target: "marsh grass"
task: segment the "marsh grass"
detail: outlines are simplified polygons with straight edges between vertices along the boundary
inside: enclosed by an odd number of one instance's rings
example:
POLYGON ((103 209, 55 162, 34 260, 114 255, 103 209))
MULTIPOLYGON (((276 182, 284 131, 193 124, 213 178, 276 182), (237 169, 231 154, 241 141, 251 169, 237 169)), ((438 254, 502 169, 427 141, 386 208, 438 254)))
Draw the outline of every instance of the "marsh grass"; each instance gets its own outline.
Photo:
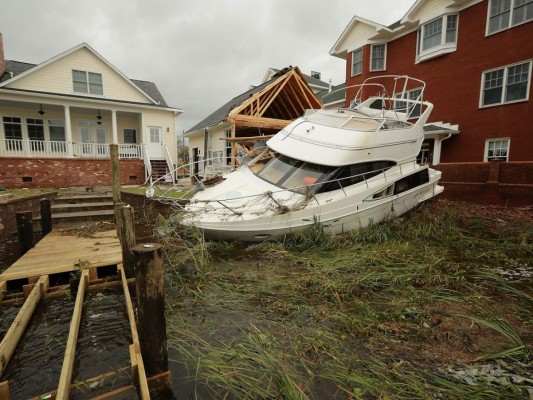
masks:
POLYGON ((177 225, 167 226, 163 239, 170 266, 167 291, 169 345, 176 349, 189 375, 182 378, 202 385, 215 398, 286 399, 338 399, 519 398, 527 395, 528 380, 495 386, 480 378, 471 386, 442 371, 446 365, 472 365, 483 360, 504 360, 508 363, 529 363, 533 335, 530 278, 520 276, 505 280, 498 267, 531 269, 532 244, 527 223, 514 232, 510 227, 503 236, 489 226, 474 225, 458 211, 429 205, 407 216, 342 235, 329 236, 318 223, 306 232, 288 237, 283 241, 254 244, 205 242, 200 232, 178 231, 177 225), (193 264, 194 274, 187 274, 193 264))

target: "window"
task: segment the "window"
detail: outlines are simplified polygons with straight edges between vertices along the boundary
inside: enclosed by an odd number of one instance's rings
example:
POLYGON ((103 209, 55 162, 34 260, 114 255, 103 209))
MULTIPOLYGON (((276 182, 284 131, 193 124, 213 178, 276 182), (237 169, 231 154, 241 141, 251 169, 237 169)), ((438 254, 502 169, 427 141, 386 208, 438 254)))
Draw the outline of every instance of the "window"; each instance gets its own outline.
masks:
POLYGON ((490 3, 488 11, 488 21, 487 34, 492 34, 529 21, 533 19, 533 0, 490 0, 490 3))
POLYGON ((89 72, 77 70, 72 70, 73 84, 73 91, 80 93, 85 93, 97 95, 103 95, 103 88, 102 75, 98 73, 89 72))
POLYGON ((488 139, 485 144, 485 150, 484 161, 500 160, 504 161, 508 161, 509 150, 510 140, 509 138, 501 138, 499 139, 488 139))
POLYGON ((42 119, 27 119, 28 138, 31 142, 30 146, 32 151, 44 151, 44 125, 42 119))
POLYGON ((161 128, 157 127, 150 127, 150 142, 153 143, 160 143, 161 141, 161 128))
POLYGON ((429 182, 429 173, 427 168, 420 171, 410 175, 397 181, 394 186, 394 195, 396 195, 418 187, 429 182))
POLYGON ((60 120, 48 120, 50 139, 52 141, 56 141, 63 142, 66 140, 65 137, 65 125, 64 121, 60 120))
MULTIPOLYGON (((395 110, 403 113, 407 113, 410 118, 415 118, 421 116, 421 104, 417 104, 398 100, 395 103, 395 110)), ((395 93, 394 97, 398 99, 402 99, 402 94, 405 99, 421 102, 423 99, 421 98, 422 92, 422 88, 414 89, 405 92, 395 93)))
POLYGON ((21 118, 15 117, 3 117, 4 130, 6 139, 11 139, 22 140, 22 129, 21 118))
POLYGON ((352 52, 352 65, 351 76, 355 76, 361 74, 362 72, 362 63, 363 53, 362 48, 361 48, 352 52))
POLYGON ((531 68, 531 61, 523 63, 504 67, 498 69, 485 72, 482 75, 482 86, 481 107, 508 103, 512 102, 528 100, 528 95, 530 82, 531 68))
POLYGON ((123 135, 124 143, 127 144, 137 144, 136 131, 135 129, 124 128, 126 129, 123 129, 123 135))
POLYGON ((21 118, 15 117, 3 117, 4 132, 5 136, 6 146, 6 150, 11 151, 22 151, 22 129, 21 118))
POLYGON ((31 140, 35 140, 44 141, 44 129, 43 120, 41 119, 27 119, 28 137, 31 140))
POLYGON ((455 51, 457 42, 458 16, 457 14, 453 14, 449 15, 446 15, 425 24, 419 29, 418 36, 417 61, 421 61, 443 54, 455 51))
POLYGON ((386 44, 381 44, 377 45, 371 45, 371 60, 370 71, 381 71, 386 69, 386 44))

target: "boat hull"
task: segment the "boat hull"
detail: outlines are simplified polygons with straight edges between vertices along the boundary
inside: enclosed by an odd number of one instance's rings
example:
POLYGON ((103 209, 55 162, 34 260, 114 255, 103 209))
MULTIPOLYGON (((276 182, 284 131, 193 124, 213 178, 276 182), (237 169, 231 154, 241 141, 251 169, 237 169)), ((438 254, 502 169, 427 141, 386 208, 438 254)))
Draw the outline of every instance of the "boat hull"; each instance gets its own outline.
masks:
MULTIPOLYGON (((429 182, 399 194, 376 200, 368 200, 368 195, 380 187, 377 185, 356 195, 339 198, 330 201, 326 200, 320 205, 306 207, 300 210, 248 219, 236 217, 232 220, 218 220, 202 218, 187 221, 186 225, 193 225, 202 230, 206 239, 217 240, 259 241, 270 240, 279 240, 290 234, 296 233, 312 227, 315 223, 320 223, 326 232, 332 234, 338 234, 350 231, 381 222, 387 219, 402 215, 423 202, 437 195, 443 191, 443 187, 438 185, 441 172, 429 169, 429 182)), ((394 183, 389 180, 388 184, 394 183)))

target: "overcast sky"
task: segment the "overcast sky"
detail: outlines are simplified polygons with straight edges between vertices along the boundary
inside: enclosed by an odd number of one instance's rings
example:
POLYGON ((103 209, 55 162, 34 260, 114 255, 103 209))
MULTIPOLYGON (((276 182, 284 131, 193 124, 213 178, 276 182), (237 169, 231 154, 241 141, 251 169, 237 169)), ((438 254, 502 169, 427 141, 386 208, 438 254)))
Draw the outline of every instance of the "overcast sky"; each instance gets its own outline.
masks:
POLYGON ((415 0, 145 0, 1 0, 0 15, 0 31, 3 35, 5 59, 38 64, 85 41, 129 78, 155 82, 169 105, 185 111, 177 120, 178 133, 188 129, 232 98, 246 91, 250 85, 260 83, 269 67, 282 68, 290 65, 300 67, 303 73, 320 72, 325 83, 331 78, 335 85, 344 82, 345 62, 329 55, 329 51, 354 15, 387 25, 396 21, 405 15, 415 0))

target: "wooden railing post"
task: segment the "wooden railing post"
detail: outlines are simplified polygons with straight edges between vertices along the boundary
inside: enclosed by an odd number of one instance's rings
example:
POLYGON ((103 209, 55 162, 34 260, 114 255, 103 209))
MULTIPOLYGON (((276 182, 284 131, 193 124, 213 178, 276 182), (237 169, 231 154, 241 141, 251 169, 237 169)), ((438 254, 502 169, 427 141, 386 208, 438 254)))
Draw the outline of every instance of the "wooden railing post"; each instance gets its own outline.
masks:
POLYGON ((131 206, 127 205, 120 208, 121 219, 120 219, 122 226, 117 230, 121 244, 124 270, 127 278, 132 278, 134 275, 135 261, 135 257, 132 250, 136 245, 136 242, 134 226, 134 210, 131 206))
POLYGON ((118 148, 118 144, 110 144, 111 169, 112 185, 112 189, 114 208, 115 224, 116 222, 117 227, 121 225, 121 216, 119 208, 123 204, 121 203, 120 184, 120 168, 118 148))
POLYGON ((45 235, 51 231, 52 229, 52 220, 51 207, 51 203, 49 199, 44 198, 40 200, 41 227, 43 235, 45 235))
POLYGON ((164 291, 164 273, 162 255, 162 246, 158 244, 141 244, 132 249, 135 256, 135 277, 138 313, 138 330, 141 349, 147 376, 152 376, 168 370, 168 362, 164 291))
POLYGON ((31 211, 25 211, 21 212, 17 212, 16 215, 17 227, 19 243, 20 245, 21 255, 25 254, 29 250, 34 246, 33 224, 31 211))

